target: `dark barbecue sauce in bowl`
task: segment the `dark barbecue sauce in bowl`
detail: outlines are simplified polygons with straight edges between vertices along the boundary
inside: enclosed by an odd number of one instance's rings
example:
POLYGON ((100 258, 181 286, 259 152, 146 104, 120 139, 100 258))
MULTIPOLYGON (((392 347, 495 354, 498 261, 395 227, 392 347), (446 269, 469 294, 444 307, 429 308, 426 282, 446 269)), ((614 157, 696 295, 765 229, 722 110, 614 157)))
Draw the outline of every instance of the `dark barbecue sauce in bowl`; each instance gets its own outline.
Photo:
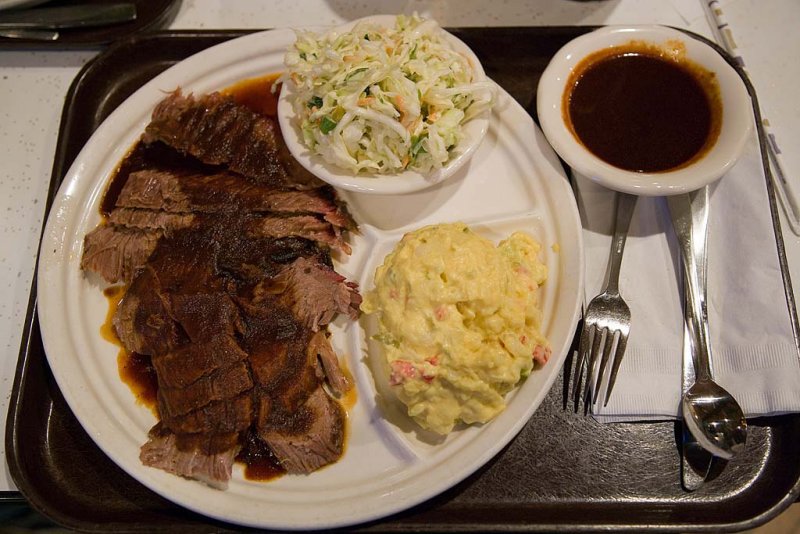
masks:
POLYGON ((715 143, 720 131, 722 114, 721 100, 714 73, 667 53, 651 45, 632 43, 594 53, 580 62, 573 71, 563 98, 564 119, 575 137, 594 155, 613 166, 630 171, 651 173, 664 172, 684 167, 701 158, 715 143))

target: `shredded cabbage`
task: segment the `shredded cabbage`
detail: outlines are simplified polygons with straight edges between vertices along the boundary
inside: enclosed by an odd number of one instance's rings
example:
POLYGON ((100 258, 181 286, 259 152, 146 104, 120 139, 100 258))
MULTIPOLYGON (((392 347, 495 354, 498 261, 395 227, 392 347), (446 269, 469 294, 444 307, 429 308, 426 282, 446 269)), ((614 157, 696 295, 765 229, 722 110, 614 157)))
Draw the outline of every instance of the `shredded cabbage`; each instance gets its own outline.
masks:
POLYGON ((394 28, 386 28, 367 22, 360 23, 347 33, 330 32, 321 36, 307 31, 297 32, 297 40, 286 53, 284 81, 291 80, 295 87, 294 111, 301 121, 301 128, 306 145, 330 164, 359 173, 391 174, 410 169, 423 173, 441 168, 449 159, 454 148, 463 138, 463 124, 491 107, 493 88, 489 81, 475 81, 472 67, 466 57, 452 49, 435 20, 399 15, 394 28))

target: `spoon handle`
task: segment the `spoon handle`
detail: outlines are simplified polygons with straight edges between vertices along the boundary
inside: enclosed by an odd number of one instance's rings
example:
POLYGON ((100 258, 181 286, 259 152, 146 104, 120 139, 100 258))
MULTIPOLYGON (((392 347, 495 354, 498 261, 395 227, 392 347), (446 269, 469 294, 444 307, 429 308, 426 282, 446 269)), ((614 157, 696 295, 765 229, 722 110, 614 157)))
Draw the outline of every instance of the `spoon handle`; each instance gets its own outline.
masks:
POLYGON ((667 197, 667 201, 674 228, 681 250, 682 261, 684 269, 684 281, 686 285, 687 307, 690 314, 688 324, 692 342, 695 367, 696 381, 711 380, 709 333, 706 300, 706 248, 708 213, 707 205, 708 199, 708 186, 695 192, 667 197))

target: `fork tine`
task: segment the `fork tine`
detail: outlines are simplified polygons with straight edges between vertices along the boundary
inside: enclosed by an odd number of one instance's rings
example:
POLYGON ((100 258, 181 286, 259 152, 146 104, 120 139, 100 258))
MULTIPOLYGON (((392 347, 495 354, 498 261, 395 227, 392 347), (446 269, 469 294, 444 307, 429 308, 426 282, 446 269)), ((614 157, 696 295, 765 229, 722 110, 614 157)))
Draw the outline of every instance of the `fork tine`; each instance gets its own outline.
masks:
POLYGON ((599 397, 604 379, 606 366, 611 355, 616 333, 604 328, 605 342, 599 368, 594 385, 594 391, 592 397, 593 405, 596 404, 599 397))
POLYGON ((597 360, 597 354, 602 338, 603 330, 598 330, 597 325, 591 325, 590 330, 592 332, 586 371, 586 380, 584 388, 584 413, 588 415, 589 407, 592 403, 593 385, 595 375, 594 370, 597 360))
POLYGON ((577 360, 573 376, 573 394, 574 410, 577 414, 580 401, 581 393, 581 386, 583 379, 584 371, 588 357, 590 345, 589 344, 590 340, 589 329, 594 327, 585 325, 581 334, 577 360))
POLYGON ((621 330, 612 364, 611 373, 606 391, 604 403, 604 407, 607 405, 612 392, 623 357, 625 352, 628 336, 627 332, 622 332, 621 330))

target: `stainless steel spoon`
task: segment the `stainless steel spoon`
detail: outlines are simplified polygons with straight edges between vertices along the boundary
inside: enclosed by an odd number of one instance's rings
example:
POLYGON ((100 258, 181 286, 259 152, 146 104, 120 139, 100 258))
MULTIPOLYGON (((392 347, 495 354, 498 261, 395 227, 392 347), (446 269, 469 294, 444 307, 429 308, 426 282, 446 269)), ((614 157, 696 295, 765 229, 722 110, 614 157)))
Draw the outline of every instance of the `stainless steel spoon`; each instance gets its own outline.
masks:
MULTIPOLYGON (((680 443, 681 463, 681 479, 682 487, 687 491, 695 491, 701 487, 709 477, 713 462, 714 456, 702 447, 688 429, 685 420, 681 427, 680 443)), ((684 335, 682 357, 682 394, 686 393, 695 381, 694 358, 694 349, 689 325, 692 319, 691 310, 689 303, 689 289, 688 284, 684 283, 684 335)), ((706 211, 708 207, 708 187, 691 195, 691 202, 692 210, 696 212, 706 211)), ((706 289, 706 254, 700 267, 700 281, 701 289, 706 289)), ((705 217, 703 213, 698 213, 700 217, 705 217)), ((706 299, 705 290, 703 295, 706 299)))
POLYGON ((692 195, 707 194, 702 190, 694 193, 669 196, 667 200, 673 224, 681 250, 684 269, 684 281, 688 289, 688 303, 691 313, 689 328, 692 338, 696 380, 683 397, 682 406, 685 423, 694 437, 708 452, 725 459, 730 459, 744 448, 747 435, 747 424, 740 406, 730 393, 713 381, 709 362, 711 357, 705 291, 701 288, 702 270, 705 260, 708 214, 708 210, 692 210, 692 195))

